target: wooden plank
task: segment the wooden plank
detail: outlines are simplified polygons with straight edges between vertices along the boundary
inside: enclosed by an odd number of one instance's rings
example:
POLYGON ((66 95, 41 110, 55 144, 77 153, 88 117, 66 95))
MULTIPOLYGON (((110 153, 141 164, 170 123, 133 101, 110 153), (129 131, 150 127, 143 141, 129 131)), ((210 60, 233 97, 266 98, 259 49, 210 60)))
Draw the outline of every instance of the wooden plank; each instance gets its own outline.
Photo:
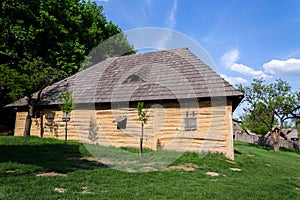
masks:
MULTIPOLYGON (((145 127, 145 147, 153 149, 157 149, 158 141, 167 148, 172 150, 185 149, 185 146, 194 151, 199 151, 211 146, 210 151, 222 152, 226 153, 226 156, 231 157, 233 152, 230 139, 231 137, 230 127, 232 124, 229 119, 231 114, 231 105, 211 107, 209 101, 199 102, 199 105, 183 109, 181 109, 178 102, 165 102, 158 104, 148 104, 146 109, 151 117, 145 127), (187 110, 190 113, 195 113, 197 117, 197 131, 184 131, 184 119, 187 110)), ((95 143, 119 146, 129 146, 138 148, 139 142, 139 137, 141 130, 141 122, 138 120, 137 109, 132 107, 128 108, 112 109, 99 107, 99 110, 76 110, 71 113, 71 119, 68 125, 68 139, 71 140, 90 142, 88 137, 91 120, 95 120, 98 127, 99 134, 98 135, 99 139, 95 143), (113 121, 120 116, 127 116, 127 127, 123 130, 117 130, 117 124, 113 121)), ((57 111, 45 110, 45 115, 43 116, 44 128, 44 137, 55 137, 59 139, 64 139, 65 129, 65 124, 62 120, 62 111, 57 111), (47 113, 53 112, 53 122, 46 117, 47 113)), ((27 112, 17 112, 15 130, 15 135, 23 135, 26 116, 27 112)), ((33 135, 39 136, 40 132, 40 119, 35 119, 31 130, 33 135)))

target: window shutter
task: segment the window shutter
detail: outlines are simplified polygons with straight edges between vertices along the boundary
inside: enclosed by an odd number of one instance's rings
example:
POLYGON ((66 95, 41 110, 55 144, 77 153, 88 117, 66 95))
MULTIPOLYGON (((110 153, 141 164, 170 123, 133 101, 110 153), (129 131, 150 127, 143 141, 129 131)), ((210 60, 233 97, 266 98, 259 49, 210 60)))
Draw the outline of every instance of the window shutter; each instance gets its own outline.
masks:
POLYGON ((185 117, 184 120, 185 129, 186 131, 190 131, 197 130, 197 118, 195 117, 185 117))

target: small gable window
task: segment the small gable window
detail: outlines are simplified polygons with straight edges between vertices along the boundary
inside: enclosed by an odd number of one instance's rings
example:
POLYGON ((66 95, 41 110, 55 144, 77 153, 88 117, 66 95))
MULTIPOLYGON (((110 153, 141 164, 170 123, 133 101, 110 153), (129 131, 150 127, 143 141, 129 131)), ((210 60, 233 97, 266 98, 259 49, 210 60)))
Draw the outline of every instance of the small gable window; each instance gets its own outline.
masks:
POLYGON ((123 84, 126 83, 134 83, 141 82, 145 82, 141 77, 136 74, 133 74, 129 76, 123 83, 123 84))

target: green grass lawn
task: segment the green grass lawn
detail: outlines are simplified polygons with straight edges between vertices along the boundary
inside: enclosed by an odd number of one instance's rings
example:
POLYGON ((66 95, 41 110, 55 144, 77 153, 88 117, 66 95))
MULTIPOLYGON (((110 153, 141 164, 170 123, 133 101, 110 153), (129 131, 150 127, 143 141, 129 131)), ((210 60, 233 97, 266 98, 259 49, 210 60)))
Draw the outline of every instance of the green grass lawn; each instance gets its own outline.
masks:
POLYGON ((126 163, 115 158, 105 165, 93 158, 82 143, 70 142, 65 146, 62 141, 32 137, 28 138, 18 137, 0 137, 0 199, 281 199, 300 199, 300 153, 282 150, 278 153, 274 153, 271 148, 265 148, 241 142, 235 142, 235 162, 229 161, 221 155, 217 154, 198 155, 197 153, 185 153, 181 155, 176 152, 163 151, 157 152, 146 150, 142 159, 138 155, 138 150, 123 148, 122 150, 110 147, 104 147, 98 148, 92 144, 86 148, 91 149, 95 148, 107 163, 112 152, 119 157, 126 157, 126 163), (57 172, 59 176, 35 176, 47 172, 57 172), (150 172, 138 173, 129 173, 125 171, 144 171, 140 169, 151 169, 150 172), (219 176, 210 176, 205 173, 212 172, 218 173, 219 176), (242 171, 235 171, 231 168, 237 169, 242 171), (117 168, 114 163, 119 163, 117 168), (167 164, 170 166, 162 167, 167 164), (159 159, 155 159, 157 155, 159 159))

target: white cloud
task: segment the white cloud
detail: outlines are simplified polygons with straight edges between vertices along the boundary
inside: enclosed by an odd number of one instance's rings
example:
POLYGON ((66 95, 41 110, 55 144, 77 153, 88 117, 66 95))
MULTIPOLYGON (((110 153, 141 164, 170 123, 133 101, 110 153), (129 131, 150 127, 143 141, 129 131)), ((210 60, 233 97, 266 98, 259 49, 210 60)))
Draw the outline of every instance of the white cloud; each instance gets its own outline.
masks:
POLYGON ((264 73, 263 71, 259 70, 255 70, 252 68, 242 64, 234 63, 231 67, 230 66, 231 70, 247 76, 251 76, 255 78, 259 78, 261 77, 267 79, 269 79, 273 77, 271 76, 270 76, 264 73))
POLYGON ((166 20, 166 24, 168 28, 173 29, 175 28, 176 24, 176 19, 177 7, 178 1, 176 0, 174 0, 174 2, 168 17, 166 20))
POLYGON ((231 84, 231 85, 235 85, 245 83, 249 82, 247 80, 240 77, 231 77, 224 74, 219 75, 231 84))
POLYGON ((265 70, 265 72, 275 75, 285 75, 296 76, 300 75, 300 59, 290 58, 292 59, 282 60, 272 60, 264 64, 263 67, 265 70))
POLYGON ((238 63, 236 62, 240 59, 239 58, 240 53, 238 49, 234 49, 227 52, 225 52, 221 59, 221 64, 226 67, 231 69, 231 70, 239 73, 246 76, 250 76, 254 78, 260 78, 269 79, 273 77, 266 74, 266 73, 261 70, 255 70, 255 69, 250 67, 243 64, 238 63))
MULTIPOLYGON (((176 0, 174 0, 174 2, 170 12, 165 22, 168 29, 174 29, 176 25, 176 19, 177 7, 178 1, 176 0)), ((159 40, 157 45, 159 48, 160 49, 165 49, 165 47, 168 42, 172 36, 172 30, 168 31, 167 30, 166 34, 165 34, 161 36, 161 40, 159 40)))
POLYGON ((172 36, 173 35, 172 30, 168 30, 170 29, 166 30, 162 35, 161 33, 160 38, 157 42, 156 40, 156 44, 155 46, 159 49, 163 50, 166 49, 167 44, 170 39, 172 36))
POLYGON ((239 57, 239 51, 238 49, 235 49, 231 50, 227 52, 225 52, 221 59, 221 63, 225 66, 227 67, 231 67, 231 65, 232 65, 236 62, 238 61, 239 57))

